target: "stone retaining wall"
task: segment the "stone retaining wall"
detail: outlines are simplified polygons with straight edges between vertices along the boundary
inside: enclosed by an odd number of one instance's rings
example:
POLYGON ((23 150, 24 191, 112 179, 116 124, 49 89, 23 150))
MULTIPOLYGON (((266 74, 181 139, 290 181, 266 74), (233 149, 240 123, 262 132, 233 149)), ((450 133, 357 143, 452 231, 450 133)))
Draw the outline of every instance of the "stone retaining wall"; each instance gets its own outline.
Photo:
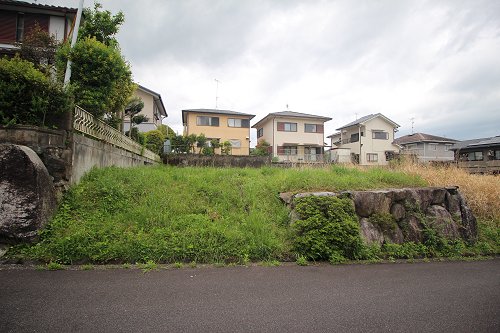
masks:
POLYGON ((399 244, 410 241, 417 242, 423 242, 423 230, 427 227, 435 230, 438 235, 450 239, 456 239, 460 238, 469 243, 475 242, 477 235, 477 224, 476 220, 457 187, 438 188, 432 187, 425 188, 410 188, 364 191, 326 192, 315 192, 294 194, 281 192, 280 197, 292 209, 291 216, 291 223, 297 218, 294 212, 294 199, 306 196, 341 196, 350 198, 353 202, 360 226, 362 237, 367 244, 390 242, 399 244))
POLYGON ((211 167, 253 167, 257 168, 271 164, 271 160, 270 157, 264 156, 249 156, 217 155, 209 156, 190 154, 183 155, 175 154, 171 154, 163 156, 163 163, 170 165, 178 166, 211 167))

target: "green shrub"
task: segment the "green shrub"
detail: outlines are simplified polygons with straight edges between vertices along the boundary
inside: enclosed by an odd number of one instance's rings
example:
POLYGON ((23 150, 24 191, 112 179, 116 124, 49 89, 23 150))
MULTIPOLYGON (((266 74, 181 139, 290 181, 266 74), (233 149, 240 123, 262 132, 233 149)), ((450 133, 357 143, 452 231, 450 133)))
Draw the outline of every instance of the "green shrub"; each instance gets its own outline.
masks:
POLYGON ((397 226, 397 224, 395 218, 389 213, 376 213, 372 215, 371 215, 369 219, 369 220, 373 225, 378 226, 381 231, 384 232, 390 232, 395 230, 397 226))
POLYGON ((57 122, 57 118, 63 114, 71 111, 71 101, 68 93, 63 90, 62 86, 51 79, 35 68, 33 64, 18 57, 10 59, 4 58, 0 60, 0 125, 12 125, 17 124, 41 126, 54 126, 57 122))
POLYGON ((387 243, 383 244, 382 248, 382 252, 386 257, 390 258, 409 259, 425 257, 427 253, 427 249, 424 244, 411 242, 400 244, 387 243))
POLYGON ((295 222, 292 227, 293 231, 292 234, 293 250, 309 259, 316 260, 330 260, 330 258, 340 255, 346 258, 353 259, 358 259, 361 253, 362 245, 357 217, 354 210, 353 202, 346 198, 309 196, 297 199, 295 208, 301 219, 295 222))
POLYGON ((308 264, 307 258, 303 256, 298 256, 296 262, 297 265, 302 266, 307 266, 308 264))
POLYGON ((144 139, 146 146, 146 148, 157 154, 162 154, 165 138, 162 132, 158 131, 159 130, 155 130, 144 133, 144 139))

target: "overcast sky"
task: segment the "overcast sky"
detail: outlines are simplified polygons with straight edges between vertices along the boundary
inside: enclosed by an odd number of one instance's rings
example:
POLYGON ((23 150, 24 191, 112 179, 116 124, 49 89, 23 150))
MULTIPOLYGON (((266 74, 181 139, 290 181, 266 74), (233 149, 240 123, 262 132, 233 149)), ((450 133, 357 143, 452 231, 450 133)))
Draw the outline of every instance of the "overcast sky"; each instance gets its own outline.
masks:
MULTIPOLYGON (((215 79, 219 80, 217 108, 255 114, 252 125, 269 113, 287 110, 330 117, 334 119, 325 124, 326 135, 332 134, 335 129, 364 115, 380 112, 401 126, 396 136, 410 134, 414 123, 414 131, 463 140, 474 138, 500 135, 500 0, 407 1, 403 0, 382 1, 370 0, 323 1, 267 0, 110 0, 101 2, 104 8, 114 13, 121 10, 126 17, 118 37, 124 57, 130 62, 135 82, 161 94, 169 116, 165 123, 182 134, 181 110, 191 108, 215 108, 216 90, 215 79)), ((78 0, 39 0, 38 3, 78 7, 78 0)), ((93 1, 85 0, 85 7, 93 6, 93 1)), ((252 128, 253 145, 256 135, 252 128)))

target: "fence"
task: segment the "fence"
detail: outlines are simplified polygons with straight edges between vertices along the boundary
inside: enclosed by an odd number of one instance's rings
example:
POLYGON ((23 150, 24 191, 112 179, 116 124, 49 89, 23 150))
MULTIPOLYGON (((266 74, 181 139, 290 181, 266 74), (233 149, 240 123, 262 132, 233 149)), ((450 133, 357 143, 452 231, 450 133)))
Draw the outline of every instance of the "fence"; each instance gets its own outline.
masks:
POLYGON ((76 105, 74 113, 73 129, 81 133, 110 144, 154 161, 161 162, 160 156, 145 148, 130 138, 124 135, 119 131, 106 124, 81 108, 76 105))

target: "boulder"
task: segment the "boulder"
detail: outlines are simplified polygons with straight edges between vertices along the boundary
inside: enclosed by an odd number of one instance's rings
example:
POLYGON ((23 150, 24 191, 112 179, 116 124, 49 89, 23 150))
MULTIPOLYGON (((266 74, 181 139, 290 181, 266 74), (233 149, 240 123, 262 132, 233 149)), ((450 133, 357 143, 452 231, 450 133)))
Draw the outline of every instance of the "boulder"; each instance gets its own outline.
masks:
POLYGON ((463 239, 470 243, 474 243, 477 239, 477 221, 471 210, 466 203, 465 199, 464 199, 459 192, 458 197, 460 205, 461 217, 461 225, 460 232, 463 239))
POLYGON ((401 229, 398 227, 397 227, 393 229, 395 230, 389 230, 385 232, 384 233, 384 242, 389 243, 402 244, 404 241, 404 236, 401 229))
POLYGON ((421 243, 423 241, 422 228, 421 224, 418 218, 412 215, 410 215, 405 218, 400 224, 404 235, 405 241, 412 241, 417 243, 421 243))
POLYGON ((14 244, 22 242, 31 242, 36 240, 39 229, 44 226, 51 217, 56 207, 56 197, 52 180, 46 168, 36 153, 28 147, 9 144, 1 144, 0 149, 0 243, 7 244, 14 244))
POLYGON ((356 214, 361 217, 369 217, 376 213, 389 213, 391 207, 392 199, 392 192, 383 190, 384 191, 358 191, 352 192, 355 205, 356 214))
POLYGON ((403 205, 399 203, 394 203, 396 204, 393 204, 390 210, 391 215, 394 217, 396 221, 400 221, 401 220, 406 216, 406 212, 404 207, 403 205))
POLYGON ((428 225, 437 232, 437 234, 443 237, 450 239, 455 239, 460 237, 460 235, 457 224, 453 219, 451 215, 443 206, 433 205, 428 208, 426 213, 428 225))
POLYGON ((380 230, 375 226, 366 218, 361 218, 360 221, 360 229, 362 238, 365 242, 366 244, 370 245, 375 244, 382 245, 384 240, 384 236, 380 230))

